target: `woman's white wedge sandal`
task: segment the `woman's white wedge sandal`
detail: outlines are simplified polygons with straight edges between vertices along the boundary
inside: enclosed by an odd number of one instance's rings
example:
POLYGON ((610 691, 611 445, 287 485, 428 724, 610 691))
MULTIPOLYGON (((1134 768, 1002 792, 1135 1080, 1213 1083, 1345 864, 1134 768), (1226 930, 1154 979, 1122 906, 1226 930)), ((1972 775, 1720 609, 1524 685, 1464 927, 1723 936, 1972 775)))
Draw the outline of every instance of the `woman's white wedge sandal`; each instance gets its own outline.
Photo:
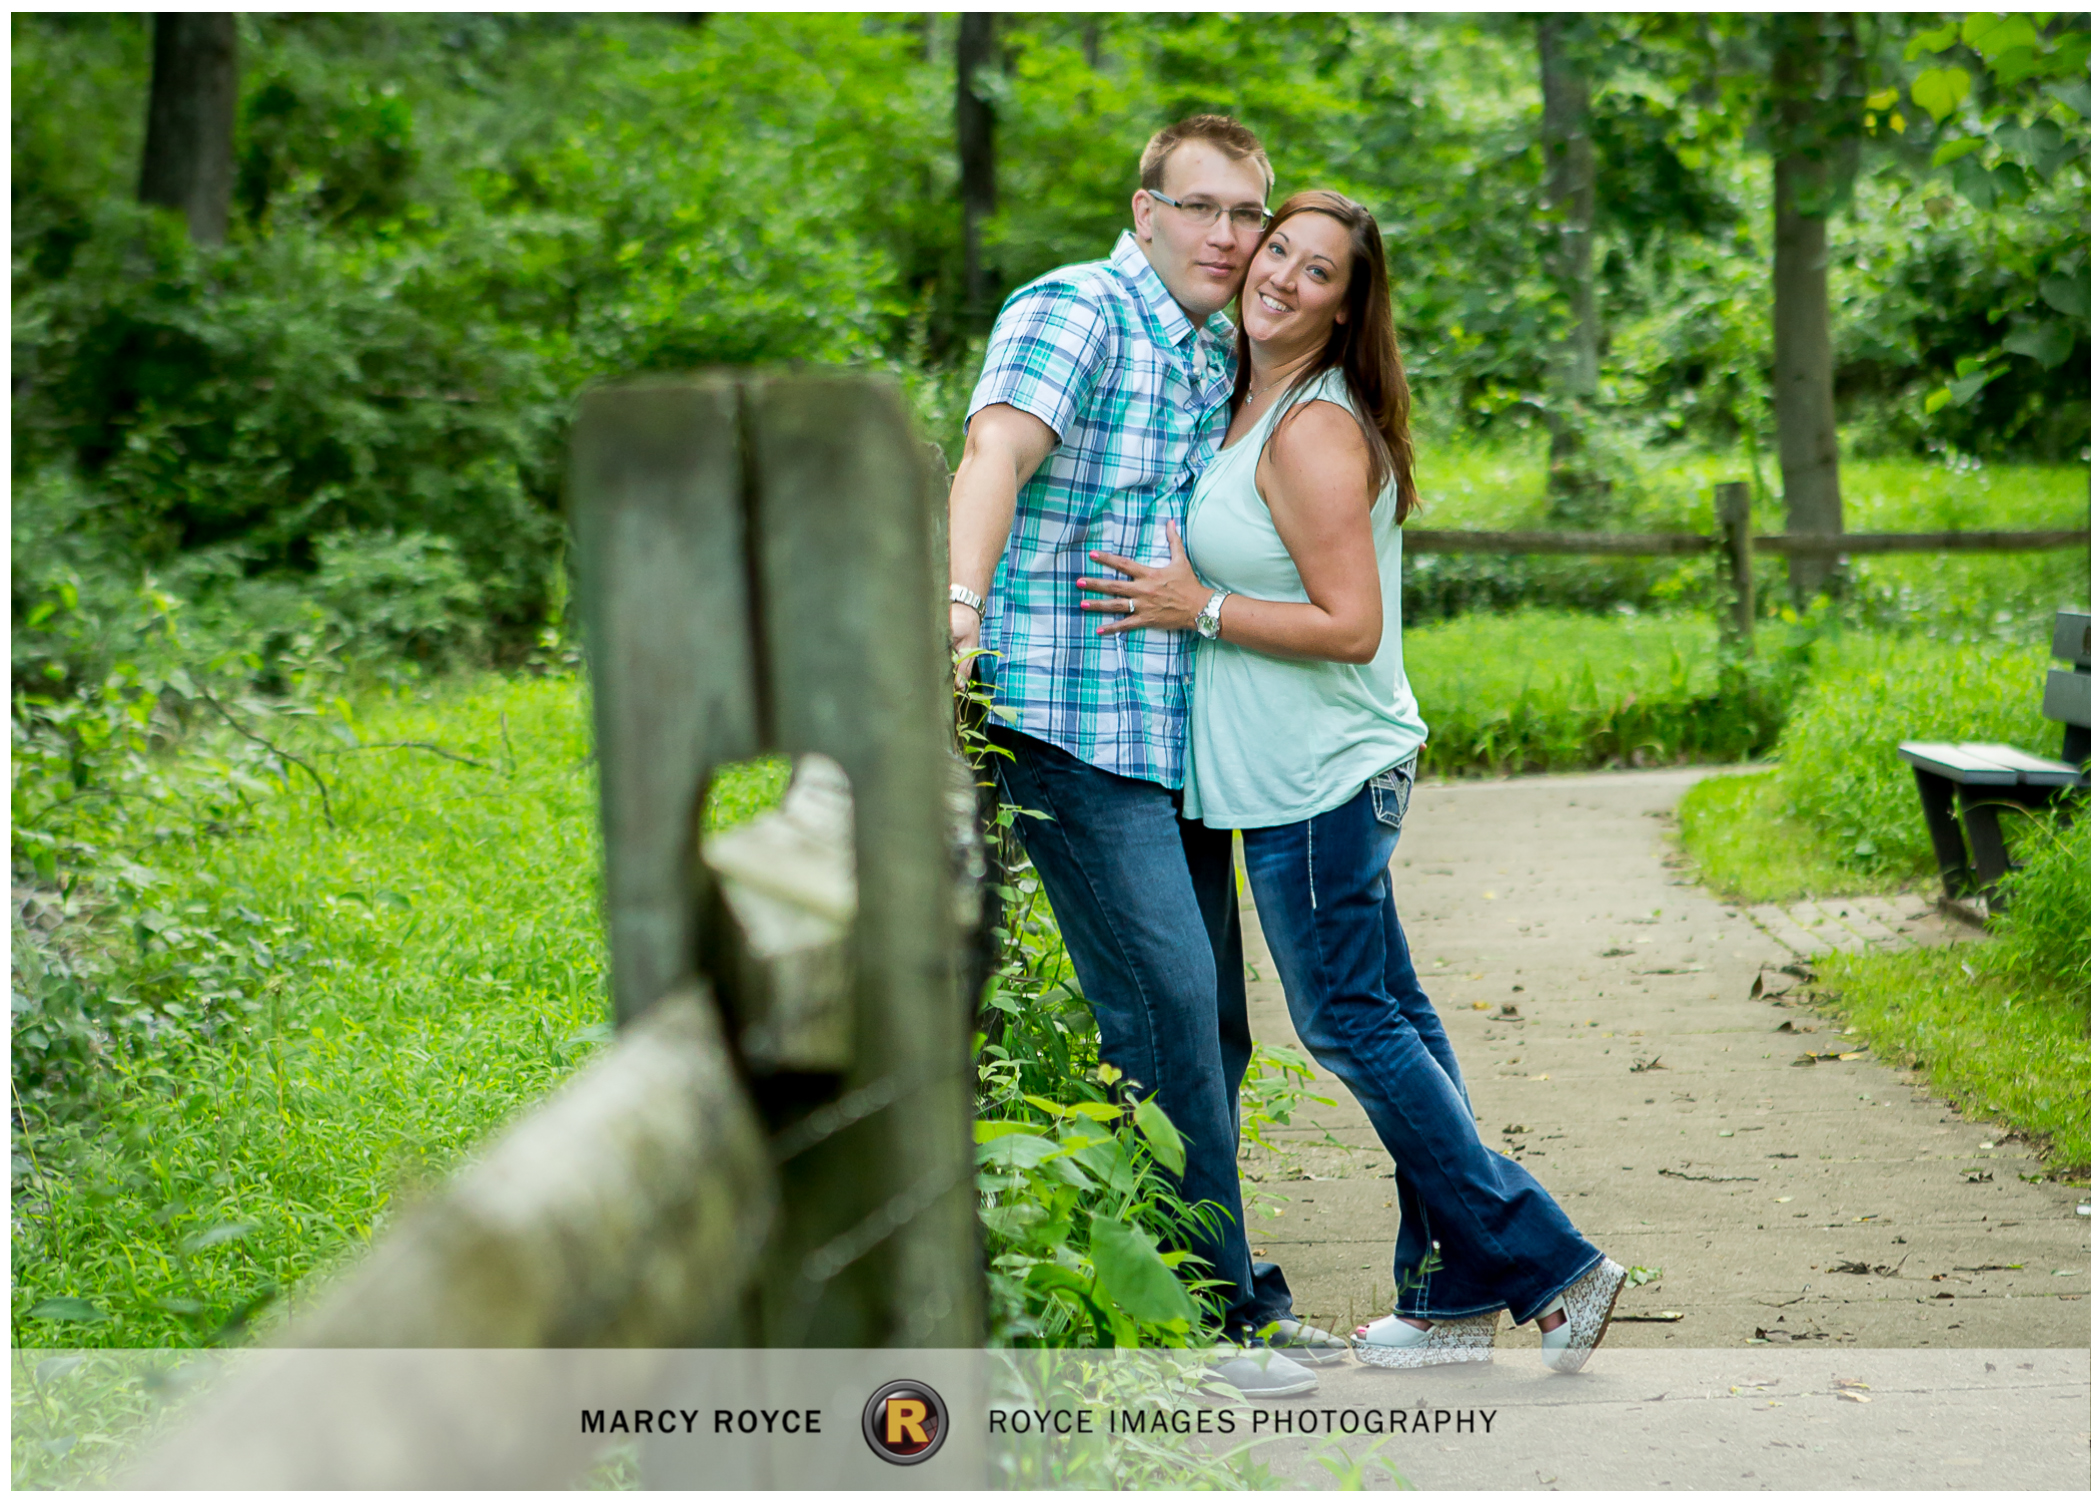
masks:
POLYGON ((1549 1368, 1561 1373, 1578 1373, 1605 1335, 1617 1298, 1627 1282, 1627 1270, 1605 1256, 1591 1270, 1568 1287, 1539 1314, 1541 1320, 1558 1310, 1565 1314, 1565 1321, 1552 1330, 1542 1332, 1542 1360, 1549 1368))
POLYGON ((1487 1361, 1492 1359, 1494 1335, 1501 1316, 1499 1311, 1466 1318, 1432 1321, 1427 1328, 1418 1328, 1397 1317, 1387 1317, 1357 1330, 1351 1344, 1360 1363, 1386 1368, 1415 1368, 1451 1363, 1487 1361))

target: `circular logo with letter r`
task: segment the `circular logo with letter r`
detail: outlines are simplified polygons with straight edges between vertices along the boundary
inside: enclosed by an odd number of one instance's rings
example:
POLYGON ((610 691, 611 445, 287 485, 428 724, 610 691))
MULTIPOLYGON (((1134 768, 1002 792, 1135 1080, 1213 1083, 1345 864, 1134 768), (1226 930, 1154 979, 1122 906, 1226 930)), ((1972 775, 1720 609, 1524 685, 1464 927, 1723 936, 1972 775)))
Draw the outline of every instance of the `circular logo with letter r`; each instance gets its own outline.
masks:
POLYGON ((879 1457, 894 1464, 909 1465, 924 1462, 936 1453, 947 1436, 948 1417, 943 1400, 930 1386, 912 1379, 886 1381, 872 1396, 864 1409, 863 1432, 870 1448, 879 1457))

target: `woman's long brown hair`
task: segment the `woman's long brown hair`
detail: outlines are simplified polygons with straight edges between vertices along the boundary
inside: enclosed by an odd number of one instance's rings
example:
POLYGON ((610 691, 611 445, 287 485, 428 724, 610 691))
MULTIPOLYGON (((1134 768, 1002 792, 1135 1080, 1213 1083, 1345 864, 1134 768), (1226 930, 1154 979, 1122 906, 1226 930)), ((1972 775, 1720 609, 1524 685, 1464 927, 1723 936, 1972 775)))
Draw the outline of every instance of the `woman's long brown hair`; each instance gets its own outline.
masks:
MULTIPOLYGON (((1346 293, 1347 319, 1335 325, 1319 358, 1277 400, 1287 403, 1326 371, 1339 365, 1356 404, 1355 416, 1371 455, 1370 482, 1374 495, 1389 477, 1396 484, 1396 522, 1404 521, 1417 504, 1409 421, 1411 401, 1392 318, 1388 275, 1380 231, 1369 209, 1338 193, 1319 189, 1295 193, 1280 206, 1255 253, 1257 257, 1277 228, 1295 215, 1314 211, 1334 219, 1351 232, 1352 259, 1346 293)), ((1235 411, 1246 396, 1251 378, 1250 344, 1242 321, 1237 343, 1239 365, 1232 398, 1235 411)))

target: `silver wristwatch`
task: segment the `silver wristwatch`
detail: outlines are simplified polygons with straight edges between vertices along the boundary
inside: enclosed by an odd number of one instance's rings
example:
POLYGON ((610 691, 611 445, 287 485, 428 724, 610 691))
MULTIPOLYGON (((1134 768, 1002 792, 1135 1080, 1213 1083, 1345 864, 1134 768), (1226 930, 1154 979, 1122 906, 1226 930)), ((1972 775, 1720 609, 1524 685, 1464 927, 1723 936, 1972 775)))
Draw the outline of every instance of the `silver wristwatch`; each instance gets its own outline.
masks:
POLYGON ((1213 593, 1195 620, 1194 627, 1198 635, 1207 640, 1218 639, 1221 629, 1221 614, 1222 604, 1228 596, 1228 591, 1221 589, 1213 593))
POLYGON ((971 608, 981 619, 985 613, 986 603, 984 597, 960 583, 951 583, 949 597, 950 603, 959 603, 971 608))

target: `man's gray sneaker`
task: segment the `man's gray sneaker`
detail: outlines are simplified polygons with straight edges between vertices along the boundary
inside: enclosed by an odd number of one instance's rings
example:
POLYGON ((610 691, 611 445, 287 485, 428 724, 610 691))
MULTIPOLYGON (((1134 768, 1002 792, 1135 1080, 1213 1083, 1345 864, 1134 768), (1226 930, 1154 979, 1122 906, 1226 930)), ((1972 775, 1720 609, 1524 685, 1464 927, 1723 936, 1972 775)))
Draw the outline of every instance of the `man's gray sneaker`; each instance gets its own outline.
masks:
POLYGON ((1308 1394, 1317 1389, 1318 1379, 1312 1370, 1271 1349, 1256 1348, 1243 1353, 1236 1353, 1213 1366, 1210 1372, 1246 1397, 1257 1399, 1288 1397, 1308 1394))
POLYGON ((1348 1340, 1308 1323, 1289 1317, 1276 1319, 1270 1327, 1265 1341, 1268 1348, 1280 1352, 1299 1364, 1326 1365, 1340 1362, 1348 1355, 1351 1346, 1348 1340))

